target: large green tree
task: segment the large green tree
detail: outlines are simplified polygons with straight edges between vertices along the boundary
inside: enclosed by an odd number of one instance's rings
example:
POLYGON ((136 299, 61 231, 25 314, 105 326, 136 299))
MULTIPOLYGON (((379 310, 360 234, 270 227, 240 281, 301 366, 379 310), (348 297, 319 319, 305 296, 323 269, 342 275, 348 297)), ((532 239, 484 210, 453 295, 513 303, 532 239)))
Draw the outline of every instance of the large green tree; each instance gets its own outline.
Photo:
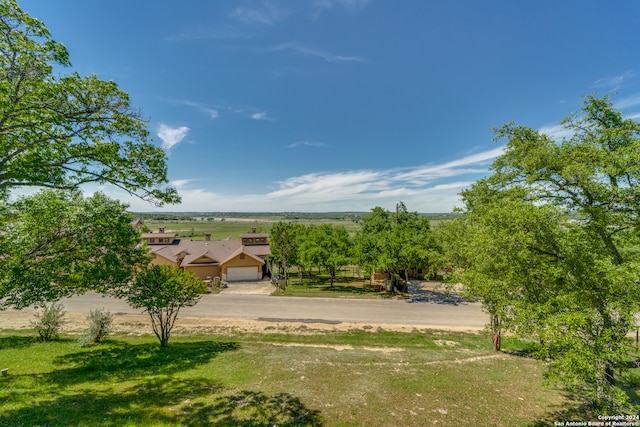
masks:
POLYGON ((176 190, 167 185, 166 156, 161 149, 150 143, 146 123, 130 103, 128 95, 113 82, 100 80, 95 76, 83 77, 76 73, 60 74, 71 65, 66 47, 54 39, 43 23, 24 12, 14 0, 0 0, 0 247, 0 308, 39 304, 88 289, 104 290, 108 286, 116 286, 127 279, 133 266, 139 263, 142 249, 135 249, 138 238, 123 205, 98 195, 86 200, 75 191, 85 183, 109 184, 157 205, 179 202, 176 190), (56 189, 67 193, 46 192, 11 203, 9 197, 11 191, 28 187, 56 189))
POLYGON ((409 271, 415 269, 434 270, 439 261, 440 248, 430 228, 428 218, 421 216, 416 212, 410 212, 404 203, 400 202, 397 206, 396 212, 392 213, 380 207, 373 208, 371 214, 361 220, 361 229, 355 239, 355 248, 356 258, 360 265, 367 271, 381 271, 385 273, 390 284, 401 289, 406 289, 409 271))
POLYGON ((562 381, 566 386, 604 411, 615 413, 628 407, 626 395, 617 385, 615 371, 625 369, 626 334, 638 325, 634 316, 640 309, 640 257, 638 233, 640 205, 640 125, 616 111, 609 99, 588 96, 581 112, 561 121, 571 136, 559 141, 528 127, 509 124, 496 130, 497 139, 507 139, 504 154, 493 163, 491 176, 478 182, 463 194, 466 211, 454 226, 460 235, 452 257, 460 268, 457 276, 467 287, 469 293, 480 298, 491 315, 495 329, 504 328, 527 337, 534 337, 539 344, 537 354, 548 363, 550 377, 562 381))
POLYGON ((32 186, 69 189, 88 183, 110 184, 151 202, 159 204, 180 201, 174 188, 163 186, 167 181, 164 151, 149 142, 146 123, 131 105, 127 94, 119 89, 115 82, 101 80, 94 76, 83 77, 76 73, 58 75, 58 72, 71 65, 68 53, 64 45, 54 40, 43 23, 22 11, 15 0, 0 0, 0 198, 5 198, 11 189, 32 186))
POLYGON ((32 196, 22 197, 10 205, 2 205, 0 215, 0 310, 10 307, 21 308, 44 303, 91 289, 104 292, 127 284, 136 268, 148 262, 147 250, 141 246, 139 233, 131 226, 131 216, 126 210, 127 206, 98 193, 86 199, 78 191, 46 190, 32 196))
POLYGON ((322 224, 317 226, 313 225, 308 226, 299 245, 299 253, 300 261, 303 265, 320 267, 325 269, 330 275, 330 287, 334 286, 337 271, 351 262, 351 243, 349 235, 344 226, 337 226, 330 224, 322 224))

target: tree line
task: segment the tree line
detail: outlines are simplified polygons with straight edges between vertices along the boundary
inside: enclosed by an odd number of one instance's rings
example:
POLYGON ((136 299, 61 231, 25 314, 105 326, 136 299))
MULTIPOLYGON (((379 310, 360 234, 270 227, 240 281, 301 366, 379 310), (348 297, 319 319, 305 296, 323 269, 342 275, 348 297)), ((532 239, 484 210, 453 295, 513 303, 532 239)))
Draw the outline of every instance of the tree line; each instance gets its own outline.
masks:
POLYGON ((395 213, 376 206, 369 215, 364 216, 360 223, 360 229, 354 237, 350 237, 344 226, 327 224, 317 225, 304 225, 294 222, 277 222, 270 230, 271 259, 284 277, 284 286, 286 286, 289 268, 295 267, 301 276, 306 272, 310 273, 314 269, 327 271, 330 277, 330 286, 333 287, 337 271, 346 266, 357 265, 363 273, 370 276, 376 271, 383 275, 391 290, 406 291, 406 285, 409 279, 409 271, 415 269, 423 270, 427 274, 436 272, 442 257, 439 243, 431 229, 428 218, 415 212, 409 212, 405 204, 400 201, 395 213))

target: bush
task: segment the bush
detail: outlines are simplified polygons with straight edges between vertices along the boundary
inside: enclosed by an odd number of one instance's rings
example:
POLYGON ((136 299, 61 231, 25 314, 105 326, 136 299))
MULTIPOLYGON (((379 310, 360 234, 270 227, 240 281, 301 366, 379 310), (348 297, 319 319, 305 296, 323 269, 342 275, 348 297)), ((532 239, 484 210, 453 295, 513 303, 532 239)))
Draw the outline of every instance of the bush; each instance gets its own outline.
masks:
POLYGON ((87 317, 90 323, 89 329, 80 339, 80 345, 85 346, 98 343, 110 333, 112 329, 113 316, 108 310, 102 309, 97 309, 95 310, 91 310, 89 315, 87 317))
POLYGON ((30 322, 32 327, 35 329, 38 334, 40 341, 50 341, 58 336, 66 322, 64 319, 65 313, 63 304, 59 302, 54 302, 49 305, 45 304, 43 307, 42 313, 37 313, 34 315, 35 319, 30 322))

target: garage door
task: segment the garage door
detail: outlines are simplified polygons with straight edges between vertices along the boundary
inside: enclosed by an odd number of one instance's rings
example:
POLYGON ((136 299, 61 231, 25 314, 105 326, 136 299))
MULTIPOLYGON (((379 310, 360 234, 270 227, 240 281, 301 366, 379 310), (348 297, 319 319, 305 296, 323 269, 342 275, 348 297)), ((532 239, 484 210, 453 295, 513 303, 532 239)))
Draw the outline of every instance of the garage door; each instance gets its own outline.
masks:
POLYGON ((258 280, 258 267, 252 266, 254 267, 231 267, 227 269, 227 281, 253 281, 258 280))

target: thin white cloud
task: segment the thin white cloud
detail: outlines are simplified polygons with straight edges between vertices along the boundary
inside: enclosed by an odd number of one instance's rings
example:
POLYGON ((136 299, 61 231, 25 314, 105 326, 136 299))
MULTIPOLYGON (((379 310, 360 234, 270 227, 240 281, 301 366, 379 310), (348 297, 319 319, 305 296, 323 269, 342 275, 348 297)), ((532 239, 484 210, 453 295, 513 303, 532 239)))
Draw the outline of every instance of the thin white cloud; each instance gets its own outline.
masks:
POLYGON ((184 101, 180 101, 180 103, 187 106, 192 107, 208 115, 211 119, 215 119, 219 117, 219 113, 218 109, 210 107, 204 104, 196 102, 186 100, 184 101))
POLYGON ((321 148, 322 147, 326 147, 326 144, 321 142, 307 141, 298 141, 289 145, 288 148, 294 148, 302 146, 313 147, 321 148))
POLYGON ((565 127, 564 125, 559 124, 555 125, 551 125, 543 127, 539 129, 539 133, 546 135, 552 139, 557 141, 561 141, 562 139, 566 139, 570 138, 574 135, 574 131, 565 127))
POLYGON ((355 56, 349 56, 329 53, 320 50, 295 43, 284 43, 272 47, 268 50, 277 52, 290 51, 303 56, 313 57, 322 59, 327 62, 336 63, 357 62, 362 63, 366 61, 363 58, 355 56))
POLYGON ((183 141, 187 135, 190 129, 186 126, 182 126, 175 128, 173 128, 165 124, 161 123, 158 128, 157 135, 162 141, 162 148, 168 151, 173 147, 183 141))
POLYGON ((183 105, 193 108, 209 116, 210 119, 214 120, 220 118, 222 114, 229 114, 240 115, 255 120, 260 120, 273 121, 274 119, 268 115, 266 111, 258 109, 257 107, 231 105, 222 103, 218 103, 213 105, 189 100, 167 100, 170 104, 183 105))
POLYGON ((414 185, 425 185, 439 179, 449 178, 461 175, 478 174, 486 171, 490 161, 504 153, 504 147, 499 147, 494 149, 482 152, 471 154, 455 160, 441 164, 422 166, 410 169, 409 171, 400 171, 395 174, 392 179, 399 182, 408 182, 414 185))
POLYGON ((622 98, 614 102, 614 106, 618 109, 623 110, 640 106, 640 94, 635 94, 622 98))
POLYGON ((636 76, 635 72, 627 71, 621 74, 613 76, 609 76, 596 80, 592 85, 593 87, 603 89, 609 91, 616 91, 628 81, 636 76))
POLYGON ((399 169, 379 170, 359 170, 339 172, 320 172, 291 177, 274 183, 274 188, 269 191, 245 193, 222 193, 213 191, 204 185, 204 181, 185 179, 172 181, 183 200, 180 205, 157 209, 137 199, 130 197, 120 190, 114 189, 105 192, 130 204, 132 211, 172 210, 201 212, 208 211, 267 212, 299 211, 304 212, 339 211, 367 211, 377 205, 391 210, 400 199, 411 209, 421 212, 451 212, 454 207, 461 206, 460 191, 472 185, 478 178, 489 173, 487 162, 502 154, 502 147, 495 149, 463 156, 458 159, 438 164, 399 169))
POLYGON ((262 112, 251 113, 249 117, 254 120, 260 121, 261 120, 273 120, 268 117, 266 112, 262 111, 262 112))
POLYGON ((272 26, 281 21, 287 18, 290 14, 289 10, 270 0, 264 0, 252 7, 239 7, 233 10, 229 15, 244 23, 249 24, 267 25, 272 26))

